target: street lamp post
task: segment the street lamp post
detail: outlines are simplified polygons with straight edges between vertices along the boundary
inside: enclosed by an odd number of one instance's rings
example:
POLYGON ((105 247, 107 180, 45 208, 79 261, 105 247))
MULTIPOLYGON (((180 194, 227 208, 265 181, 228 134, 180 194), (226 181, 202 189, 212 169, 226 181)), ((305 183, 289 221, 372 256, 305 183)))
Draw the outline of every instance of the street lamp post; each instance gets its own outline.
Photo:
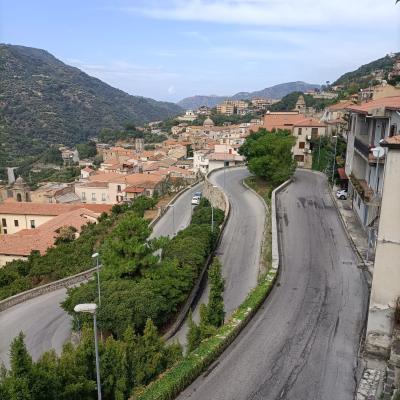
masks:
POLYGON ((336 139, 335 141, 335 145, 333 161, 332 172, 332 176, 331 181, 332 179, 332 186, 334 182, 334 176, 335 168, 336 158, 337 146, 338 136, 332 136, 336 139))
POLYGON ((97 305, 94 303, 90 303, 88 304, 79 304, 74 307, 74 311, 78 313, 88 313, 93 315, 94 331, 95 351, 96 373, 97 390, 98 396, 98 400, 102 400, 101 389, 100 375, 99 358, 98 341, 97 334, 97 324, 96 315, 97 305))

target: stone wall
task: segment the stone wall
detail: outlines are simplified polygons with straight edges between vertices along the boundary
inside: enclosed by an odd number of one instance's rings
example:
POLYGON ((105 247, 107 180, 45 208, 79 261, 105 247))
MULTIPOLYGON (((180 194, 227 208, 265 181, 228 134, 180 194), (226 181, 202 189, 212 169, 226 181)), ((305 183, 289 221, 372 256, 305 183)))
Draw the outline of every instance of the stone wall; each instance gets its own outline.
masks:
POLYGON ((221 188, 213 185, 209 180, 210 175, 218 170, 214 170, 207 174, 205 178, 203 190, 203 196, 208 199, 213 207, 218 208, 224 211, 226 216, 229 212, 229 202, 226 195, 221 188))
POLYGON ((91 269, 83 272, 70 277, 69 277, 44 285, 32 289, 15 295, 1 301, 0 302, 0 312, 5 310, 13 306, 33 298, 37 297, 46 293, 51 292, 57 290, 61 288, 66 288, 82 282, 86 281, 91 278, 96 269, 95 267, 91 269))

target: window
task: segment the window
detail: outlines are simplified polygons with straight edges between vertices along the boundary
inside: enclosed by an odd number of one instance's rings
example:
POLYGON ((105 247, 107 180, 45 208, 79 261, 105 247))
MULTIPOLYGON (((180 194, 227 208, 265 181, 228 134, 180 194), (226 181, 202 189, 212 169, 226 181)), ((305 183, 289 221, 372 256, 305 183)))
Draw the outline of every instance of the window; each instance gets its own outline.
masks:
POLYGON ((305 147, 305 142, 299 142, 299 149, 304 149, 305 147))
POLYGON ((36 225, 35 227, 35 220, 30 220, 30 227, 33 229, 35 229, 36 225))
POLYGON ((301 135, 302 133, 302 128, 298 128, 298 135, 301 135))
POLYGON ((14 226, 17 227, 19 226, 19 221, 18 220, 14 220, 14 226))
POLYGON ((92 193, 91 195, 91 199, 92 201, 96 201, 96 193, 92 193))
POLYGON ((102 193, 102 201, 106 201, 106 194, 104 193, 102 193))
POLYGON ((311 128, 311 137, 314 139, 318 137, 318 128, 311 128))
POLYGON ((121 192, 121 185, 117 185, 117 191, 120 192, 121 192))
POLYGON ((22 202, 22 197, 20 193, 18 193, 17 196, 17 202, 22 202))
POLYGON ((392 124, 390 127, 389 137, 391 137, 395 135, 396 135, 397 127, 397 125, 396 124, 392 124))
POLYGON ((7 229, 3 229, 3 233, 6 234, 7 234, 7 229))
POLYGON ((304 155, 295 155, 294 157, 295 161, 300 162, 304 162, 304 155))
POLYGON ((85 201, 86 199, 86 193, 84 192, 82 192, 82 200, 85 201))
POLYGON ((7 222, 5 218, 2 218, 2 225, 3 227, 7 227, 7 222))

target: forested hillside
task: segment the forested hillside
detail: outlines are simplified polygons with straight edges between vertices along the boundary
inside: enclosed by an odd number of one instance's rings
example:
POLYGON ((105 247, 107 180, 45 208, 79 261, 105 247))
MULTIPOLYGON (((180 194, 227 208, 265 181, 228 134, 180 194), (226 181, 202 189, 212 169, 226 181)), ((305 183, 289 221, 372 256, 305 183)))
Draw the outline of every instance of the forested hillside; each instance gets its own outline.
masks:
POLYGON ((140 124, 151 121, 160 120, 179 114, 182 110, 174 103, 159 102, 152 99, 130 95, 86 74, 77 68, 66 65, 44 50, 20 46, 0 44, 0 161, 0 169, 9 164, 16 165, 23 158, 41 153, 51 144, 61 144, 71 145, 85 141, 88 137, 97 135, 104 128, 117 129, 128 123, 140 124))

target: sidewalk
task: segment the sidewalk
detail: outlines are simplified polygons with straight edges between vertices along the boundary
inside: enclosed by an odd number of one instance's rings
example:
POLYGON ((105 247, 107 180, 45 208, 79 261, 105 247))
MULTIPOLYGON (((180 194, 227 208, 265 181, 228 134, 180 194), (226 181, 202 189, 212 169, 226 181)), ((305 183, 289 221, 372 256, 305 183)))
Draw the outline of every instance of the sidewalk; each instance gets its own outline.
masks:
POLYGON ((351 199, 343 200, 337 199, 336 192, 339 188, 335 186, 332 190, 332 196, 348 234, 357 252, 362 260, 363 264, 367 267, 372 275, 373 266, 375 255, 375 249, 370 249, 367 263, 368 241, 367 232, 363 228, 360 222, 352 209, 352 204, 351 199))

